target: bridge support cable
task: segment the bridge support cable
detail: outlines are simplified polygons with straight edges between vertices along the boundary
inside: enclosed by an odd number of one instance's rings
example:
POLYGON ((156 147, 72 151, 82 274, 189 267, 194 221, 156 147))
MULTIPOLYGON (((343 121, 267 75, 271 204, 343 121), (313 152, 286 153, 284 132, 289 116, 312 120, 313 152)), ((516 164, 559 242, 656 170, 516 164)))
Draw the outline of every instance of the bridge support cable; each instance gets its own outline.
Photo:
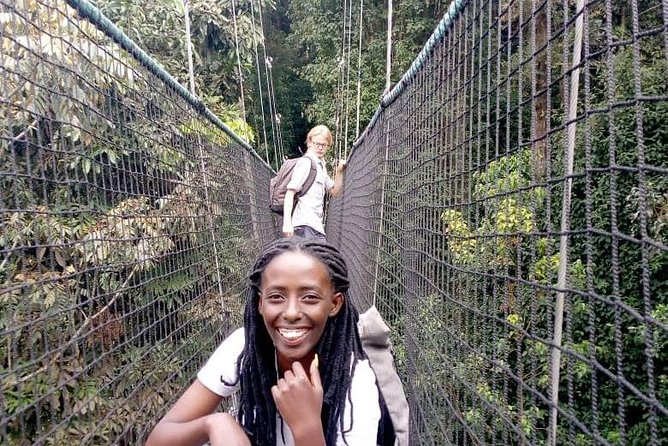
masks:
POLYGON ((345 122, 344 129, 343 152, 340 156, 347 157, 349 142, 349 132, 350 110, 350 72, 351 62, 352 44, 353 22, 353 7, 352 0, 350 0, 348 7, 348 14, 347 21, 348 27, 346 33, 346 50, 345 79, 345 108, 344 114, 345 122))
MULTIPOLYGON (((254 51, 256 73, 258 84, 258 96, 260 104, 262 127, 261 125, 264 148, 265 160, 269 165, 269 150, 267 136, 265 110, 262 81, 260 62, 258 51, 257 32, 255 20, 255 9, 254 0, 250 0, 251 18, 251 31, 253 35, 254 51)), ((264 39, 264 34, 261 38, 264 39)))
POLYGON ((194 70, 192 48, 192 44, 190 24, 190 18, 188 0, 183 0, 184 15, 185 27, 186 49, 188 69, 189 80, 190 90, 193 95, 196 95, 194 74, 194 70))
MULTIPOLYGON (((255 240, 260 240, 259 225, 257 219, 257 215, 258 209, 256 196, 257 192, 253 187, 253 181, 254 175, 252 163, 248 156, 244 156, 244 167, 246 172, 245 179, 247 185, 248 195, 250 206, 250 217, 252 232, 255 240)), ((239 101, 243 125, 247 125, 247 121, 244 92, 243 72, 242 70, 238 31, 236 5, 236 0, 231 0, 236 57, 237 61, 237 70, 240 92, 240 96, 239 101)))
POLYGON ((576 0, 575 31, 571 68, 568 113, 566 122, 567 136, 567 143, 565 157, 564 187, 562 201, 558 272, 557 277, 557 290, 554 313, 554 328, 551 352, 550 381, 550 391, 551 403, 549 440, 551 445, 557 446, 557 425, 561 360, 561 354, 563 331, 565 299, 565 291, 568 287, 569 249, 570 220, 571 212, 572 190, 577 123, 581 56, 583 39, 584 5, 584 0, 576 0))
POLYGON ((352 7, 352 0, 343 0, 343 24, 341 32, 341 55, 338 64, 339 74, 337 82, 337 97, 335 141, 335 159, 341 158, 344 152, 347 139, 346 135, 347 125, 347 112, 348 92, 349 86, 346 81, 350 55, 348 47, 348 31, 351 26, 349 19, 349 11, 352 7))
MULTIPOLYGON (((270 57, 269 70, 269 84, 270 88, 269 90, 271 103, 273 107, 274 112, 274 116, 277 132, 278 139, 277 143, 281 161, 286 158, 285 150, 284 150, 282 137, 281 120, 282 119, 277 107, 273 77, 273 66, 271 63, 271 59, 270 57)), ((280 166, 280 164, 276 167, 280 166)))
POLYGON ((281 126, 281 116, 277 108, 273 78, 273 59, 266 54, 266 38, 264 30, 264 22, 262 8, 262 0, 258 1, 261 28, 264 38, 263 43, 263 47, 265 50, 265 65, 267 76, 267 81, 269 94, 270 106, 273 111, 272 114, 272 121, 274 122, 276 130, 276 138, 275 145, 277 148, 277 160, 276 169, 278 169, 286 156, 284 151, 281 126))
POLYGON ((334 131, 334 150, 336 159, 340 158, 341 148, 341 133, 342 111, 342 95, 343 75, 342 77, 343 69, 343 56, 341 55, 338 60, 337 65, 338 74, 337 77, 337 85, 334 95, 335 108, 334 131))
POLYGON ((390 92, 391 82, 391 63, 392 49, 393 9, 393 0, 387 0, 387 27, 386 50, 386 67, 385 84, 385 88, 383 96, 390 92))
POLYGON ((281 148, 280 141, 282 138, 280 134, 280 128, 278 128, 276 120, 277 113, 275 105, 273 90, 273 84, 271 71, 272 67, 272 58, 267 54, 266 45, 266 36, 264 27, 263 10, 262 1, 258 0, 258 21, 260 25, 261 33, 263 37, 262 46, 264 65, 265 83, 266 81, 271 120, 270 120, 272 131, 272 137, 274 149, 274 154, 276 162, 275 168, 277 171, 283 161, 283 154, 281 148))
POLYGON ((246 119, 247 119, 245 102, 244 91, 244 82, 239 45, 239 41, 236 6, 236 0, 231 0, 232 11, 233 27, 237 65, 237 76, 238 78, 240 95, 239 104, 243 123, 246 124, 246 119))
MULTIPOLYGON (((364 0, 360 0, 359 19, 359 33, 358 54, 357 77, 357 86, 356 109, 356 118, 355 139, 359 138, 360 122, 360 104, 361 96, 362 74, 362 54, 363 32, 363 12, 364 0)), ((347 158, 347 152, 346 155, 347 158)))
MULTIPOLYGON (((223 294, 221 270, 219 260, 218 244, 212 218, 212 212, 210 199, 208 175, 206 173, 205 162, 205 158, 201 136, 198 133, 197 138, 200 162, 200 166, 205 200, 207 204, 207 221, 209 228, 215 260, 215 267, 218 291, 221 298, 220 302, 222 312, 225 308, 225 304, 222 298, 223 294)), ((188 0, 183 0, 185 31, 187 61, 188 65, 189 83, 191 93, 196 96, 192 45, 190 19, 188 0)))

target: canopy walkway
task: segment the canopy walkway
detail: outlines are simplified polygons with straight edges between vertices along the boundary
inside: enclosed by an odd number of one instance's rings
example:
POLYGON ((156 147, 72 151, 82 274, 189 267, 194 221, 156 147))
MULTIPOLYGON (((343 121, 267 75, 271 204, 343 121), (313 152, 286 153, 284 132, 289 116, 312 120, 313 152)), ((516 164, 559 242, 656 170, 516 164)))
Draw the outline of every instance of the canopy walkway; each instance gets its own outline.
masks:
MULTIPOLYGON (((411 409, 411 444, 661 445, 668 437, 668 43, 667 0, 575 2, 489 2, 456 0, 405 76, 383 99, 373 119, 351 151, 343 195, 329 203, 327 238, 344 252, 352 277, 351 297, 362 311, 374 303, 392 327, 394 351, 411 409)), ((259 155, 86 0, 0 0, 0 382, 0 443, 8 445, 49 444, 139 444, 223 337, 239 324, 245 275, 260 246, 279 235, 268 207, 268 183, 274 172, 259 155)))

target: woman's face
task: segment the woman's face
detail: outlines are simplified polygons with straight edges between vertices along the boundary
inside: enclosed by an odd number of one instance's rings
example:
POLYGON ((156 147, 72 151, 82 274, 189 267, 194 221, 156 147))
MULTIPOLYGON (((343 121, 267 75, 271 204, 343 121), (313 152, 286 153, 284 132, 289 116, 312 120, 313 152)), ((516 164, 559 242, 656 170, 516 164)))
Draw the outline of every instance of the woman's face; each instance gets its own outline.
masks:
POLYGON ((343 303, 343 294, 335 292, 332 282, 325 266, 321 261, 307 254, 299 252, 286 252, 274 258, 267 266, 261 278, 259 305, 259 311, 263 318, 265 326, 275 346, 280 370, 285 372, 295 361, 300 361, 307 371, 314 356, 316 347, 326 325, 328 318, 337 314, 343 303))

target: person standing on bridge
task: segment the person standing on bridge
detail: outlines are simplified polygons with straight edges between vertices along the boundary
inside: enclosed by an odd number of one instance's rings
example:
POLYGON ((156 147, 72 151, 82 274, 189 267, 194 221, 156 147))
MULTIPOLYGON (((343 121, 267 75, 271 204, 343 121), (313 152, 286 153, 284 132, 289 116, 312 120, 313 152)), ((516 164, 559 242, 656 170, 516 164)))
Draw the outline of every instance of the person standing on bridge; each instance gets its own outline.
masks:
POLYGON ((196 379, 154 428, 146 442, 146 446, 201 445, 207 441, 213 446, 335 446, 376 446, 385 436, 382 414, 383 408, 376 377, 365 352, 357 329, 358 313, 348 297, 349 280, 346 263, 335 247, 321 241, 292 237, 277 240, 266 247, 257 259, 249 276, 243 327, 236 330, 223 341, 199 372, 196 379), (240 390, 237 416, 217 411, 222 399, 240 390))
POLYGON ((328 174, 325 166, 324 157, 332 143, 332 132, 324 125, 318 125, 309 131, 306 142, 307 146, 307 153, 298 162, 295 167, 285 195, 282 229, 283 235, 287 237, 294 235, 306 238, 325 240, 325 235, 323 219, 325 194, 328 193, 335 198, 343 192, 343 180, 346 164, 345 160, 340 160, 336 167, 334 181, 328 174), (311 169, 311 160, 306 158, 310 158, 315 162, 317 170, 315 179, 312 186, 299 199, 293 212, 294 195, 301 191, 311 169))

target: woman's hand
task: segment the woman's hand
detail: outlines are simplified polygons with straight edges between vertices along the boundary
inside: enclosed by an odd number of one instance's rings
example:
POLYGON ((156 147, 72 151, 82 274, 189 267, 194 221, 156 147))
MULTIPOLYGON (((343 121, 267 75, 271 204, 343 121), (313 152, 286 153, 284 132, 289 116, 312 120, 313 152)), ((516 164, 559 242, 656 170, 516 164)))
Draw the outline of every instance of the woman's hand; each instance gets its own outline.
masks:
POLYGON ((324 444, 324 438, 320 416, 323 402, 323 390, 318 369, 317 360, 313 360, 310 369, 310 379, 300 362, 293 363, 292 370, 286 371, 284 377, 278 380, 277 384, 271 388, 273 397, 280 415, 290 428, 296 444, 307 444, 311 445, 324 444))
POLYGON ((238 423, 229 413, 216 413, 209 416, 206 421, 209 441, 211 446, 251 446, 251 443, 242 427, 238 423))

